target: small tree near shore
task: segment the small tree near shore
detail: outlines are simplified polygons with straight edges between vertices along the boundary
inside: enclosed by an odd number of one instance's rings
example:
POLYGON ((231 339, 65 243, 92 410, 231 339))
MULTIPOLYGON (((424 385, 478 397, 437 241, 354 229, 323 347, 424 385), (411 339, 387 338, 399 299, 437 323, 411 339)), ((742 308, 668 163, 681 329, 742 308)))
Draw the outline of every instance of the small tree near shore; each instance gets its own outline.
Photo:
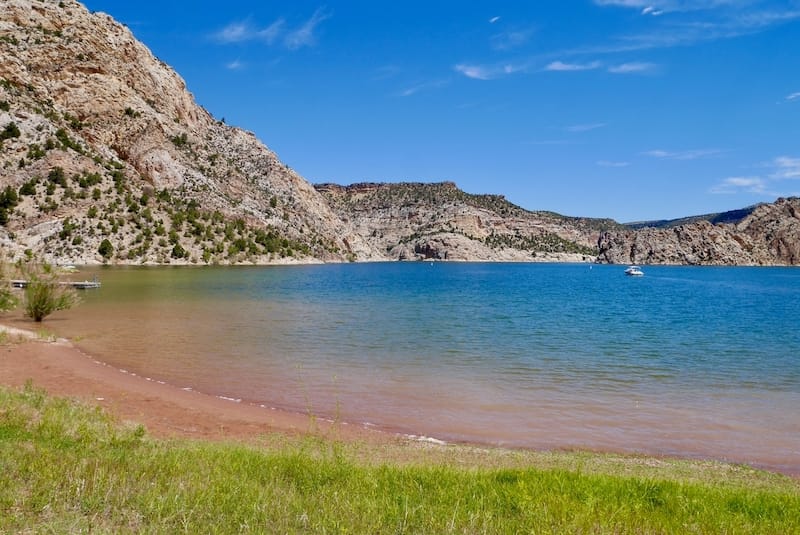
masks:
POLYGON ((7 284, 6 275, 7 277, 5 259, 0 256, 0 312, 10 311, 16 307, 18 303, 18 299, 12 292, 9 284, 7 284))
POLYGON ((29 265, 21 267, 27 281, 27 285, 24 290, 24 301, 25 315, 37 322, 41 322, 47 316, 57 311, 69 309, 79 303, 79 298, 76 291, 66 285, 61 285, 57 279, 57 275, 49 264, 38 265, 29 265))

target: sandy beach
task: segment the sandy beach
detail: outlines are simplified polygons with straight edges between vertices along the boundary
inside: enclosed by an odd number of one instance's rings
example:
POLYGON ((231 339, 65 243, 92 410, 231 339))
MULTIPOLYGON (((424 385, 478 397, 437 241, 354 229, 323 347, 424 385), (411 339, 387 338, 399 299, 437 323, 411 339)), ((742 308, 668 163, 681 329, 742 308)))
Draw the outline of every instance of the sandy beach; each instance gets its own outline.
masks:
POLYGON ((161 438, 179 437, 218 440, 222 439, 247 440, 275 432, 294 434, 313 434, 344 439, 384 442, 400 439, 395 435, 363 427, 320 420, 309 415, 290 412, 238 402, 184 389, 130 373, 105 364, 63 339, 44 341, 36 339, 33 333, 0 326, 0 332, 5 331, 9 341, 0 347, 0 384, 18 389, 28 381, 52 395, 73 398, 102 407, 119 419, 143 424, 151 435, 161 438))

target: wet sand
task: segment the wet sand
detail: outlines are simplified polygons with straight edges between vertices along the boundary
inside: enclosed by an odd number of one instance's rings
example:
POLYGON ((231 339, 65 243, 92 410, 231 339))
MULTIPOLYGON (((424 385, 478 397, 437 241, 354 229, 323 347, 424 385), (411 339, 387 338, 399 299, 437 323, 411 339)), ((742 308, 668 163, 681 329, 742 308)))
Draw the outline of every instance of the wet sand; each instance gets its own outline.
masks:
POLYGON ((379 442, 400 441, 399 436, 364 427, 316 419, 306 414, 293 413, 220 398, 166 384, 107 365, 86 354, 64 339, 48 342, 31 339, 31 334, 1 327, 0 331, 7 330, 11 342, 0 347, 0 384, 14 388, 21 388, 29 379, 35 387, 45 389, 50 395, 74 398, 106 409, 121 421, 130 421, 143 424, 151 435, 160 438, 180 438, 248 440, 276 432, 295 434, 312 434, 340 439, 379 442))

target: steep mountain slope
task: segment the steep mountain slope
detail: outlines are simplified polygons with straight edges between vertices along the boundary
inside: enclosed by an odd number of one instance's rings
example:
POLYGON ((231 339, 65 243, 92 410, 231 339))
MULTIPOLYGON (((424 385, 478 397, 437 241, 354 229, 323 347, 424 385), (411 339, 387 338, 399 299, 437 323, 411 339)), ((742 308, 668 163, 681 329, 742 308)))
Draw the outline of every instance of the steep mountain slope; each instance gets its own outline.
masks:
POLYGON ((612 263, 681 264, 698 265, 800 265, 800 198, 778 199, 774 204, 763 204, 755 207, 749 215, 736 224, 720 224, 714 225, 706 220, 670 228, 648 228, 619 232, 608 232, 601 234, 598 261, 612 263))
POLYGON ((129 30, 102 13, 89 13, 81 4, 70 0, 1 0, 0 9, 0 176, 7 195, 1 200, 5 215, 3 244, 12 257, 27 249, 53 259, 85 263, 103 260, 137 262, 200 262, 273 261, 293 256, 334 260, 354 257, 370 259, 376 255, 359 236, 349 233, 314 188, 286 166, 251 134, 222 124, 195 103, 181 78, 132 36, 129 30), (104 239, 108 239, 114 252, 99 252, 104 239))
POLYGON ((529 212, 497 195, 474 195, 463 192, 452 181, 435 184, 408 183, 394 184, 363 183, 345 187, 329 184, 316 185, 317 190, 324 194, 335 211, 349 224, 353 231, 361 235, 377 250, 385 252, 392 259, 432 258, 454 260, 529 261, 585 261, 595 259, 597 239, 601 231, 621 227, 612 221, 581 218, 571 218, 548 212, 529 212))

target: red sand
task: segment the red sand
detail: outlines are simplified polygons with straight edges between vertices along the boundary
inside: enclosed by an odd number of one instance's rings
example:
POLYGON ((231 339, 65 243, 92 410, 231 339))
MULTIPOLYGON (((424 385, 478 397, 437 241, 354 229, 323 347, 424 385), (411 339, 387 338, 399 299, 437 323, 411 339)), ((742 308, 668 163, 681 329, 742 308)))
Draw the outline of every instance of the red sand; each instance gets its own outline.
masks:
POLYGON ((253 439, 275 431, 295 434, 309 433, 346 439, 385 442, 399 439, 393 435, 356 426, 316 420, 307 415, 287 412, 226 400, 196 392, 185 390, 127 373, 102 363, 63 340, 56 342, 28 341, 0 346, 0 384, 19 388, 31 379, 35 387, 43 388, 51 395, 75 398, 104 407, 121 420, 128 420, 145 425, 151 435, 164 438, 183 437, 206 439, 253 439))

